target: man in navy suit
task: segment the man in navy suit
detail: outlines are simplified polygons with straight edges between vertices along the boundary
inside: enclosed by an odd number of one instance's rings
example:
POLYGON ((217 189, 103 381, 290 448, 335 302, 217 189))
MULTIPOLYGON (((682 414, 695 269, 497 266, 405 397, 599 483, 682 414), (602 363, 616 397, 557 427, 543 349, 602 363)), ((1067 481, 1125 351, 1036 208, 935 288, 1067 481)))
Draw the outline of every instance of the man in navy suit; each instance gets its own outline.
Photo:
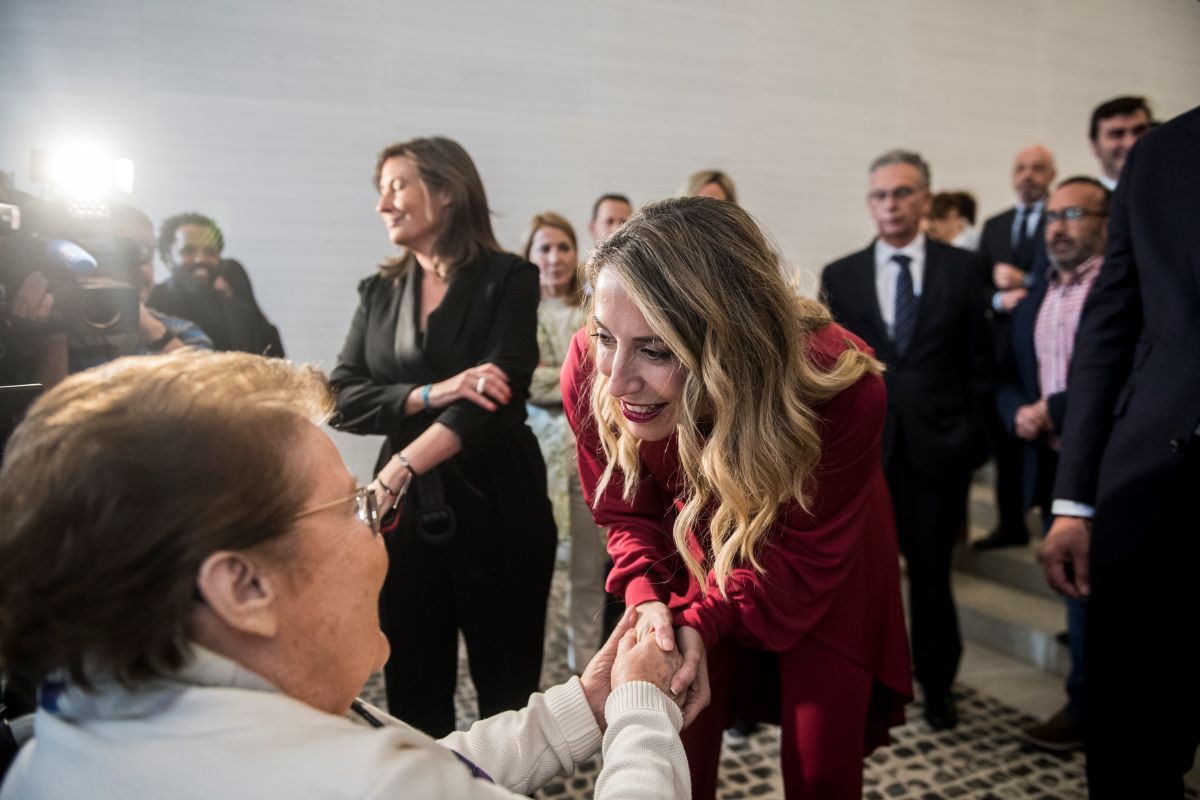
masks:
POLYGON ((951 689, 960 661, 962 646, 950 583, 951 553, 965 522, 970 472, 986 458, 985 415, 990 409, 992 347, 985 317, 987 286, 984 264, 976 254, 928 239, 919 230, 931 204, 929 167, 918 154, 897 149, 881 156, 871 164, 867 205, 878 229, 878 238, 863 250, 828 265, 822 275, 822 293, 837 321, 867 341, 887 367, 888 408, 884 427, 883 458, 895 509, 899 543, 907 564, 915 674, 924 691, 926 718, 934 729, 952 728, 958 721, 951 689))
MULTIPOLYGON (((992 325, 998 363, 1005 361, 1009 341, 1010 313, 1040 281, 1047 262, 1044 234, 1044 209, 1048 192, 1056 173, 1053 155, 1041 145, 1033 145, 1018 152, 1014 160, 1011 178, 1016 200, 1015 206, 988 219, 983 226, 979 250, 989 271, 995 291, 992 295, 992 325)), ((998 524, 988 536, 976 542, 975 547, 981 549, 1027 544, 1029 539, 1022 501, 1022 444, 1006 428, 1004 422, 993 415, 990 419, 992 454, 995 461, 995 487, 998 524)))
MULTIPOLYGON (((1068 374, 1081 310, 1091 287, 1101 270, 1108 220, 1109 192, 1098 180, 1089 177, 1073 177, 1062 182, 1045 204, 1045 234, 1051 266, 1043 280, 1034 285, 1027 300, 1018 305, 1011 316, 1010 344, 1000 367, 996 399, 999 416, 1010 434, 1023 443, 1024 509, 1037 504, 1049 528, 1050 500, 1067 403, 1068 374)), ((1072 662, 1066 685, 1068 704, 1047 720, 1021 732, 1024 739, 1044 749, 1064 751, 1082 747, 1085 710, 1085 656, 1083 648, 1086 602, 1068 597, 1068 633, 1072 662)))
POLYGON ((1200 541, 1195 499, 1200 483, 1200 230, 1200 111, 1199 107, 1145 135, 1127 156, 1114 197, 1104 264, 1082 312, 1070 372, 1070 390, 1051 508, 1056 516, 1041 554, 1049 584, 1068 596, 1089 598, 1085 646, 1088 664, 1087 766, 1091 798, 1182 797, 1182 775, 1191 767, 1200 737, 1200 670, 1193 633, 1200 611, 1200 591, 1196 578, 1200 541))
POLYGON ((1012 185, 1017 202, 1013 207, 988 219, 981 234, 980 249, 997 290, 992 299, 994 311, 1007 314, 1027 295, 1027 289, 1041 277, 1035 268, 1046 265, 1043 212, 1048 193, 1056 174, 1054 158, 1049 150, 1039 145, 1034 145, 1017 152, 1012 171, 1012 185))

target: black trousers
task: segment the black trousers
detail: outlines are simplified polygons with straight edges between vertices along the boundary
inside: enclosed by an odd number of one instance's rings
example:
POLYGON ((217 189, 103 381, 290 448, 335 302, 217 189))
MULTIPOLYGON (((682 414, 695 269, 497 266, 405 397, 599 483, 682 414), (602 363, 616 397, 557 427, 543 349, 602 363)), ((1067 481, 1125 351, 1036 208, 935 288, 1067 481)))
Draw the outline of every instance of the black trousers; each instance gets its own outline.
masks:
POLYGON ((385 668, 389 713, 437 738, 455 729, 453 699, 457 681, 457 633, 461 628, 467 647, 471 678, 477 690, 481 717, 526 706, 530 694, 538 690, 544 645, 546 608, 555 557, 556 530, 546 491, 546 470, 532 433, 511 447, 489 453, 487 461, 464 464, 460 470, 442 470, 446 503, 455 511, 456 533, 449 543, 431 543, 418 532, 413 511, 421 497, 410 497, 399 530, 388 536, 389 571, 381 596, 381 622, 391 644, 391 656, 385 668))
MULTIPOLYGON (((1025 517, 1023 472, 1024 468, 1024 442, 1009 431, 999 414, 993 410, 987 421, 989 441, 995 468, 994 490, 998 515, 996 526, 1003 537, 1014 540, 1025 540, 1029 537, 1025 517)), ((995 349, 995 365, 1005 364, 1012 349, 1011 318, 1010 314, 994 314, 991 321, 992 336, 995 349)))
MULTIPOLYGON (((1194 499, 1200 484, 1200 438, 1193 437, 1179 478, 1169 494, 1168 509, 1146 509, 1146 530, 1135 550, 1108 564, 1093 558, 1084 645, 1088 667, 1087 770, 1090 798, 1182 798, 1182 775, 1190 769, 1200 740, 1200 659, 1196 655, 1196 629, 1200 614, 1200 528, 1194 499)), ((1104 521, 1097 518, 1097 532, 1103 536, 1104 521)))
POLYGON ((1027 540, 1028 532, 1025 516, 1023 475, 1024 461, 1024 442, 1008 431, 998 414, 993 413, 989 422, 992 451, 995 468, 994 488, 998 515, 997 527, 1006 538, 1017 540, 1027 540))
POLYGON ((945 695, 949 692, 957 673, 962 651, 962 644, 950 581, 952 553, 965 521, 970 474, 967 470, 936 476, 923 475, 913 464, 901 430, 897 432, 885 471, 893 501, 900 549, 906 561, 911 625, 910 633, 915 677, 927 696, 945 695))

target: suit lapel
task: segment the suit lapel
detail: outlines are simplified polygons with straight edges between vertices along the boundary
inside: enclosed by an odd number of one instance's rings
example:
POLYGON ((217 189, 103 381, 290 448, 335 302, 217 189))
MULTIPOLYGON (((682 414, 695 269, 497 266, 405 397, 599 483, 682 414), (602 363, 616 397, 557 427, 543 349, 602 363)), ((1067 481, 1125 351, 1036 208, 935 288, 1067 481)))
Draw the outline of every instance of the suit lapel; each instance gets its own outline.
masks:
POLYGON ((863 306, 867 311, 868 323, 872 329, 869 333, 864 331, 863 337, 884 344, 890 349, 892 344, 887 332, 887 328, 882 316, 876 289, 874 242, 866 250, 861 252, 853 264, 852 286, 861 288, 864 293, 863 306))
MULTIPOLYGON (((1186 128, 1193 137, 1192 146, 1187 157, 1193 163, 1200 158, 1200 126, 1200 107, 1186 113, 1186 128)), ((1190 225, 1190 246, 1184 250, 1191 254, 1192 272, 1197 292, 1200 293, 1200 226, 1190 225)), ((1193 192, 1189 202, 1192 209, 1197 209, 1200 205, 1193 192)), ((1187 174, 1196 174, 1190 165, 1180 164, 1179 169, 1188 170, 1187 174)), ((1194 220, 1195 215, 1189 215, 1194 220)))
POLYGON ((477 314, 483 315, 483 310, 473 310, 472 305, 478 285, 488 264, 487 260, 482 260, 463 265, 454 271, 445 295, 438 307, 431 312, 427 321, 427 331, 424 349, 427 355, 433 350, 452 342, 467 342, 460 333, 467 320, 477 314))
POLYGON ((1002 219, 1003 222, 1001 230, 1002 236, 998 237, 1000 246, 996 252, 1003 256, 998 261, 1009 263, 1013 262, 1015 258, 1015 252, 1013 246, 1013 231, 1017 210, 1013 207, 1003 214, 1002 219))
POLYGON ((946 280, 945 265, 940 257, 939 248, 932 246, 927 236, 925 242, 925 259, 921 295, 918 299, 918 312, 912 341, 909 348, 909 353, 923 340, 934 325, 936 315, 945 305, 946 280))

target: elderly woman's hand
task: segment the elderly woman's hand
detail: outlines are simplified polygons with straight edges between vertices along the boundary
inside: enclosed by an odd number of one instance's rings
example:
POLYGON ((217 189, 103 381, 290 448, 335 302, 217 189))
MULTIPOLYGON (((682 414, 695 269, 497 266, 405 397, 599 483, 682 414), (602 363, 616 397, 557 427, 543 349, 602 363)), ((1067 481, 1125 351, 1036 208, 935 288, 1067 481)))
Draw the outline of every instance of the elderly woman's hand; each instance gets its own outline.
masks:
POLYGON ((617 657, 611 673, 611 682, 614 689, 623 684, 632 681, 646 681, 652 683, 680 706, 685 695, 676 695, 671 688, 672 679, 683 664, 683 658, 677 650, 666 651, 660 648, 656 642, 649 638, 638 639, 636 633, 632 630, 623 635, 619 643, 617 657))
POLYGON ((584 692, 601 732, 606 729, 604 707, 613 685, 611 675, 617 656, 620 643, 625 634, 633 632, 633 623, 636 615, 634 609, 628 607, 625 613, 606 642, 591 660, 580 677, 584 692))

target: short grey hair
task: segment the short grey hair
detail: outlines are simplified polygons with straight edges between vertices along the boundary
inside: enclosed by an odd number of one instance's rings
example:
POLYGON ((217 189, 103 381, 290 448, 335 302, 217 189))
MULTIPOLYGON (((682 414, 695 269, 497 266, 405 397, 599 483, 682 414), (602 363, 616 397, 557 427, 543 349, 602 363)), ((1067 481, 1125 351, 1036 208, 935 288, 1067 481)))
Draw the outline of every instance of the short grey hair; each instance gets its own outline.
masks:
POLYGON ((872 173, 882 167, 895 164, 907 164, 915 168, 919 172, 925 187, 929 187, 931 183, 930 169, 928 164, 917 152, 901 149, 893 149, 879 156, 871 163, 868 174, 872 173))

